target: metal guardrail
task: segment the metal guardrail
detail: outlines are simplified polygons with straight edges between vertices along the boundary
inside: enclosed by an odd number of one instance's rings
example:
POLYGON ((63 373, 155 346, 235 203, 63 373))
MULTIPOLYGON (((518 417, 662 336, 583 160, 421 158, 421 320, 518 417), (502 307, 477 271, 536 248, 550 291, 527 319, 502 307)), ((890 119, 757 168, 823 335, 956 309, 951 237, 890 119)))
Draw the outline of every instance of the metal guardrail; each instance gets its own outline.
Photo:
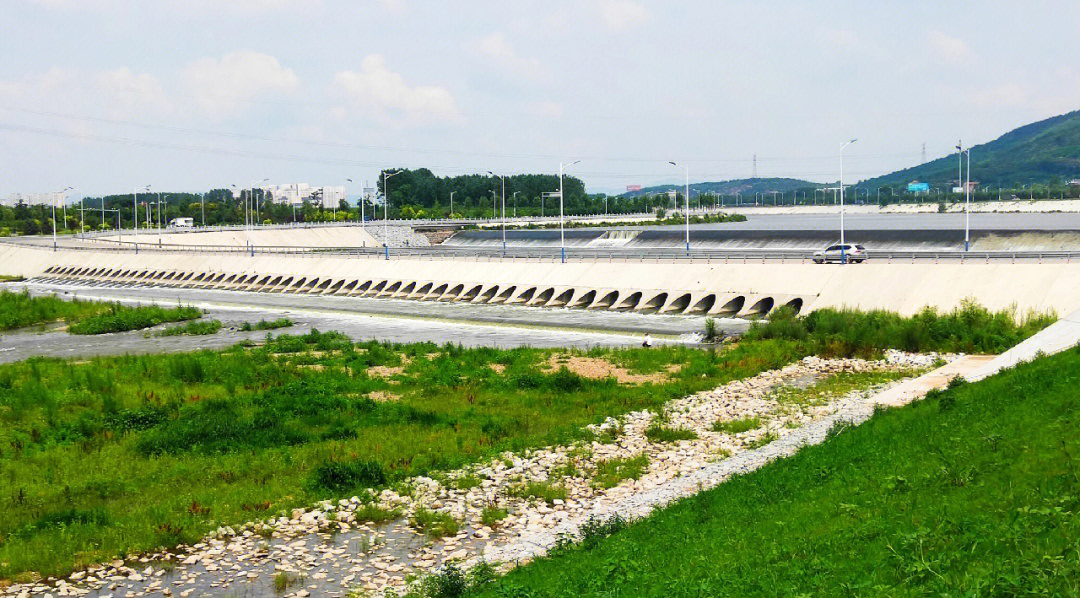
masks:
MULTIPOLYGON (((85 239, 91 242, 84 245, 64 244, 59 247, 66 251, 144 252, 165 253, 302 256, 316 257, 333 256, 349 256, 378 259, 410 258, 415 259, 481 259, 557 261, 682 261, 764 262, 769 261, 792 262, 808 262, 813 260, 813 250, 726 249, 644 248, 625 249, 568 247, 564 250, 558 247, 458 247, 437 246, 421 247, 343 247, 163 244, 103 239, 85 239)), ((875 262, 943 262, 978 263, 1028 261, 1063 261, 1080 260, 1080 251, 891 251, 867 251, 868 259, 875 262)), ((53 251, 53 245, 10 238, 3 241, 53 251)))

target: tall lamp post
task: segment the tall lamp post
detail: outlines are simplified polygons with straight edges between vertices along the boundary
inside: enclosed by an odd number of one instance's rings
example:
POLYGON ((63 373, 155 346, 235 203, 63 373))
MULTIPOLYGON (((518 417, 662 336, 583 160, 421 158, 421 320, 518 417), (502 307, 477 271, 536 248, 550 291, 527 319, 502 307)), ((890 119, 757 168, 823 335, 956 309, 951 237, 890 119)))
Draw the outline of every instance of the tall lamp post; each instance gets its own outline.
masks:
POLYGON ((685 199, 684 197, 686 215, 685 222, 685 237, 686 251, 688 256, 690 252, 689 233, 689 197, 688 174, 688 167, 670 160, 669 163, 673 166, 683 169, 685 178, 685 199))
POLYGON ((450 194, 450 219, 453 219, 453 198, 455 191, 451 191, 450 194))
POLYGON ((969 250, 970 242, 970 197, 971 193, 970 164, 970 148, 965 149, 967 173, 966 180, 964 185, 965 189, 965 252, 969 250))
POLYGON ((840 210, 840 232, 841 264, 846 264, 845 235, 845 219, 844 194, 843 171, 843 151, 849 145, 856 142, 858 139, 853 139, 841 145, 840 152, 840 173, 839 188, 840 210))
POLYGON ((516 195, 521 191, 514 191, 512 195, 513 201, 513 216, 516 220, 516 195))
POLYGON ((582 160, 576 160, 567 164, 560 163, 559 170, 559 183, 560 227, 560 244, 561 262, 565 263, 565 228, 564 205, 564 185, 563 181, 565 169, 578 163, 582 160))
POLYGON ((503 252, 505 256, 506 247, 505 204, 505 177, 494 173, 492 171, 488 171, 489 174, 500 179, 501 186, 501 190, 500 194, 501 198, 501 217, 502 239, 503 252))
POLYGON ((388 230, 387 226, 389 197, 387 184, 388 178, 395 176, 403 172, 403 170, 399 170, 392 173, 383 170, 384 185, 383 189, 384 201, 384 225, 383 229, 384 237, 384 244, 386 259, 389 259, 389 255, 388 251, 389 245, 388 230))

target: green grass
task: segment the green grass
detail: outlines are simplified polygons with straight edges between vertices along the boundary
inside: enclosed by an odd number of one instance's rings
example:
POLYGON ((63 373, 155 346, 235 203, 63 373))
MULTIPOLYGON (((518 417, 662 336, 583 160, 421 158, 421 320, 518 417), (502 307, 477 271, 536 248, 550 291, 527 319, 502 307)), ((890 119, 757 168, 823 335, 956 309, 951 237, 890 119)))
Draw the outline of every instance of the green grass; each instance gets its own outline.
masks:
POLYGON ((647 428, 645 432, 645 436, 650 442, 659 443, 667 443, 685 440, 693 440, 698 438, 697 433, 690 429, 678 428, 673 428, 654 423, 647 428))
POLYGON ((198 319, 204 314, 198 308, 187 306, 178 306, 174 308, 165 308, 155 305, 133 307, 117 304, 109 304, 104 311, 78 320, 68 325, 68 331, 73 334, 84 335, 91 335, 144 329, 164 323, 198 319))
POLYGON ((481 517, 481 521, 483 525, 490 527, 497 527, 500 521, 506 518, 509 514, 506 509, 492 506, 486 506, 482 508, 481 517))
POLYGON ((25 280, 25 277, 18 275, 10 275, 0 274, 0 283, 11 282, 21 282, 25 280))
POLYGON ((52 296, 31 297, 27 291, 16 293, 0 289, 0 330, 9 330, 67 320, 72 322, 101 313, 107 309, 109 304, 76 300, 68 301, 52 296))
POLYGON ((789 386, 780 386, 771 391, 771 398, 784 405, 811 406, 820 405, 858 390, 871 389, 895 381, 919 375, 923 371, 916 369, 901 369, 897 370, 853 372, 839 372, 825 377, 804 388, 789 386))
POLYGON ((612 488, 627 479, 638 479, 647 471, 649 462, 647 454, 643 453, 634 457, 622 458, 615 458, 598 462, 596 471, 593 480, 593 486, 604 489, 612 488))
POLYGON ((734 435, 759 428, 763 423, 759 418, 754 416, 731 420, 718 420, 712 424, 711 430, 715 432, 725 433, 734 435))
POLYGON ((292 326, 294 324, 292 320, 283 317, 278 319, 269 321, 260 319, 256 324, 244 321, 240 328, 241 331, 258 331, 273 330, 292 326))
POLYGON ((197 320, 181 325, 167 327, 157 335, 161 336, 198 335, 209 335, 217 333, 221 329, 222 323, 218 320, 213 319, 209 320, 197 320))
POLYGON ((460 523, 447 513, 429 510, 425 508, 418 508, 410 520, 410 525, 429 538, 435 539, 450 536, 456 535, 460 527, 460 523))
POLYGON ((976 384, 960 385, 903 408, 881 411, 861 427, 837 427, 825 442, 687 499, 588 545, 565 545, 551 556, 516 569, 494 583, 474 587, 474 595, 531 598, 563 596, 647 597, 658 596, 1077 596, 1080 591, 1080 437, 1075 432, 1080 421, 1080 353, 1075 349, 1056 356, 1043 358, 976 384))
POLYGON ((591 436, 584 427, 631 411, 660 408, 666 401, 787 364, 804 354, 796 344, 784 341, 749 343, 713 352, 683 347, 589 351, 588 355, 634 365, 647 373, 680 363, 683 367, 662 384, 631 385, 583 378, 566 371, 544 371, 551 350, 442 347, 429 344, 399 345, 351 342, 339 334, 314 332, 305 336, 277 336, 262 346, 178 354, 104 357, 81 362, 37 358, 0 367, 0 580, 31 570, 48 576, 124 555, 197 540, 216 527, 269 517, 323 499, 361 495, 368 485, 395 486, 408 477, 453 469, 513 451, 549 445, 568 445, 591 436), (405 367, 391 380, 368 373, 372 366, 405 367), (373 391, 393 391, 400 400, 380 403, 365 398, 373 391), (489 367, 495 362, 506 366, 501 374, 489 367), (209 510, 191 511, 193 501, 209 510))
POLYGON ((509 496, 526 499, 539 499, 549 504, 553 504, 555 500, 565 500, 568 494, 566 488, 561 485, 547 481, 530 481, 517 484, 508 488, 507 495, 509 496))
POLYGON ((910 318, 880 310, 865 312, 848 309, 820 309, 798 318, 790 308, 781 308, 774 311, 766 322, 758 322, 744 335, 743 340, 784 339, 809 343, 811 352, 825 356, 845 357, 856 356, 875 356, 885 349, 892 348, 915 352, 932 352, 1000 353, 1032 335, 1056 320, 1056 315, 1029 313, 1018 319, 1012 311, 991 312, 973 302, 967 302, 947 314, 928 308, 910 318))

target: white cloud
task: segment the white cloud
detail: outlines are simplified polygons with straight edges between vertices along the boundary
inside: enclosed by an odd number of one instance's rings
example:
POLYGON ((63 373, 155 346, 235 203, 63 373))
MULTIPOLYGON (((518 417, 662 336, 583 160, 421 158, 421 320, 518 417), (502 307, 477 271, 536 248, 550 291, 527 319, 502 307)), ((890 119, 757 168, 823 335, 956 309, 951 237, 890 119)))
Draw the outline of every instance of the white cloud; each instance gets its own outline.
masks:
POLYGON ((651 17, 649 10, 642 3, 629 0, 596 0, 595 7, 605 24, 612 30, 621 31, 632 29, 646 23, 651 17))
POLYGON ((19 108, 81 114, 91 114, 114 118, 149 117, 161 116, 171 112, 172 106, 160 82, 153 75, 136 73, 126 67, 108 71, 88 72, 54 67, 43 73, 30 75, 15 81, 0 81, 0 96, 6 103, 19 108))
POLYGON ((354 111, 385 124, 414 126, 444 122, 460 123, 462 119, 453 96, 446 88, 437 86, 410 86, 401 74, 391 71, 382 55, 372 54, 363 58, 360 71, 341 71, 337 73, 331 86, 331 92, 343 98, 345 103, 334 110, 338 118, 346 119, 354 111))
POLYGON ((290 94, 299 87, 299 80, 293 70, 282 66, 274 56, 250 51, 241 51, 224 55, 220 60, 210 57, 201 58, 190 63, 183 69, 182 76, 187 93, 193 96, 200 108, 213 118, 220 118, 237 115, 245 111, 252 100, 270 94, 290 94))
POLYGON ((524 113, 531 116, 542 118, 556 119, 563 116, 564 110, 561 103, 549 101, 535 101, 524 104, 523 109, 524 113))
POLYGON ((931 31, 928 37, 931 47, 935 50, 936 54, 950 63, 957 64, 968 61, 971 57, 972 53, 968 45, 961 39, 951 37, 939 31, 931 31))
POLYGON ((859 39, 857 35, 853 30, 847 29, 830 29, 825 32, 824 39, 831 45, 843 49, 852 49, 859 45, 859 39))
POLYGON ((474 40, 470 45, 473 51, 493 64, 503 71, 519 79, 530 83, 542 85, 549 84, 554 80, 553 73, 538 59, 534 57, 525 57, 519 54, 508 41, 502 32, 495 32, 485 37, 474 40))

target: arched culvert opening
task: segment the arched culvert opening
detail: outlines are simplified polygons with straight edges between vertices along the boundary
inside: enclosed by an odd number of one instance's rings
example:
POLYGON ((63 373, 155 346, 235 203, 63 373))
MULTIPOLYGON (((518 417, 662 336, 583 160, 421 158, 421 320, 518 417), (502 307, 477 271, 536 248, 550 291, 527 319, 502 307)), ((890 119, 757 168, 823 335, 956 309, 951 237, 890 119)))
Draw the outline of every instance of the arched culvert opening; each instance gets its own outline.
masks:
POLYGON ((537 294, 533 300, 528 304, 535 306, 541 306, 549 302, 554 294, 555 289, 550 287, 537 294))
POLYGON ((401 297, 407 297, 413 293, 416 288, 416 282, 410 282, 403 287, 398 294, 401 297))
POLYGON ((745 315, 748 317, 759 317, 767 315, 774 305, 774 299, 771 297, 765 297, 754 303, 745 315))
POLYGON ((499 303, 503 303, 510 299, 513 295, 517 288, 517 287, 512 285, 512 286, 507 287, 494 298, 491 302, 499 303))
POLYGON ((457 284, 452 287, 440 296, 440 301, 451 301, 457 298, 464 290, 464 284, 457 284))
POLYGON ((307 281, 306 277, 301 277, 286 291, 288 292, 295 293, 299 291, 307 281))
POLYGON ((256 288, 260 288, 268 284, 271 279, 271 275, 266 275, 268 276, 265 276, 257 282, 255 286, 256 288))
POLYGON ((170 272, 164 273, 164 272, 160 274, 154 279, 164 281, 170 280, 175 274, 175 272, 170 272))
POLYGON ((676 298, 664 309, 664 313, 669 313, 676 314, 681 313, 689 307, 691 296, 688 292, 676 298))
POLYGON ((536 292, 537 288, 535 287, 530 287, 518 295, 516 299, 511 302, 514 303, 528 303, 532 299, 536 292))
POLYGON ((597 294, 596 290, 590 290, 581 295, 578 299, 574 301, 571 307, 581 309, 588 308, 591 303, 595 300, 597 294))
POLYGON ((575 292, 575 289, 567 289, 561 293, 546 305, 553 307, 561 307, 567 305, 571 300, 575 292))
POLYGON ((706 314, 712 309, 716 302, 716 298, 715 294, 709 294, 702 298, 691 307, 688 313, 693 314, 706 314))
POLYGON ((795 314, 799 314, 803 308, 804 302, 802 298, 794 298, 787 302, 785 306, 792 309, 795 314))
POLYGON ((354 289, 358 282, 357 280, 353 280, 347 284, 342 287, 339 291, 340 293, 345 294, 349 293, 354 289))
POLYGON ((499 288, 498 285, 496 285, 489 288, 482 293, 480 295, 477 299, 478 302, 483 303, 488 303, 494 298, 497 293, 499 288))
POLYGON ((345 283, 345 279, 341 279, 329 287, 327 289, 326 294, 333 294, 340 290, 345 283))
POLYGON ((635 308, 642 298, 642 292, 635 292, 625 298, 622 302, 618 304, 617 310, 622 311, 631 310, 635 308))
POLYGON ((639 310, 643 312, 654 312, 659 310, 664 306, 668 299, 668 293, 663 292, 656 295, 651 299, 643 304, 639 310))
POLYGON ((425 300, 436 300, 443 295, 446 291, 448 287, 448 283, 444 283, 435 287, 429 294, 425 296, 425 300))
POLYGON ((423 299, 430 293, 434 283, 428 282, 420 286, 421 287, 415 291, 416 298, 423 299))
POLYGON ((396 281, 386 287, 384 293, 387 295, 389 295, 397 292, 401 287, 402 281, 396 281))
POLYGON ((234 282, 236 278, 236 274, 231 274, 233 275, 229 275, 227 279, 222 282, 225 284, 230 284, 234 282))
POLYGON ((192 280, 191 279, 195 276, 195 272, 191 272, 186 274, 186 276, 181 280, 185 282, 192 280))
POLYGON ((470 301, 477 297, 482 289, 482 285, 475 285, 466 292, 460 299, 462 301, 470 301))
POLYGON ((317 286, 317 290, 326 290, 333 281, 332 279, 327 279, 317 286))
POLYGON ((370 289, 367 295, 376 295, 384 289, 387 285, 387 281, 383 280, 373 285, 370 289))
POLYGON ((620 293, 617 291, 610 291, 604 295, 589 308, 592 309, 609 309, 615 304, 619 297, 620 293))
POLYGON ((196 282, 200 282, 207 276, 206 273, 199 273, 198 275, 193 278, 192 278, 191 282, 195 283, 196 282))
POLYGON ((742 311, 746 301, 744 296, 737 296, 725 303, 718 313, 720 315, 734 315, 742 311))
POLYGON ((351 295, 361 295, 365 294, 367 290, 372 286, 373 281, 369 280, 357 286, 351 295))

